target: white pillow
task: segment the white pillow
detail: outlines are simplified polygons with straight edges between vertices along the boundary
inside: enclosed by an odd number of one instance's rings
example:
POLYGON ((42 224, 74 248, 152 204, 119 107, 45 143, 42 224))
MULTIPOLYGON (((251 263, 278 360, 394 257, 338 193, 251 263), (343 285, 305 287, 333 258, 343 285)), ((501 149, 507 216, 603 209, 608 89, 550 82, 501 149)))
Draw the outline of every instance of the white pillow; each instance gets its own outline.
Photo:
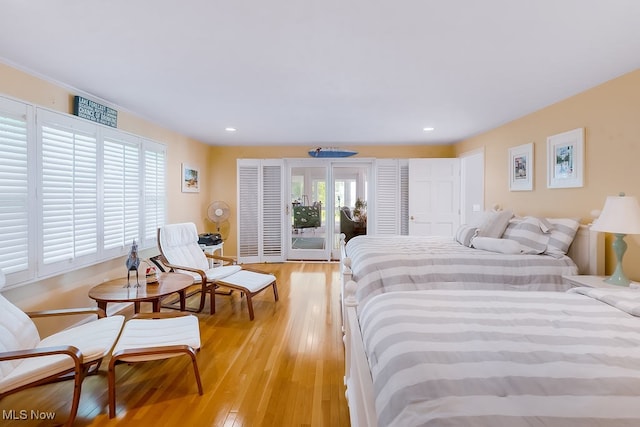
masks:
POLYGON ((472 241, 472 247, 483 250, 500 253, 507 254, 521 254, 521 248, 519 243, 513 240, 507 239, 494 238, 486 237, 475 237, 472 241))
POLYGON ((503 211, 493 211, 486 214, 484 219, 478 228, 477 236, 481 237, 500 238, 504 232, 510 220, 513 216, 512 211, 508 210, 503 211))

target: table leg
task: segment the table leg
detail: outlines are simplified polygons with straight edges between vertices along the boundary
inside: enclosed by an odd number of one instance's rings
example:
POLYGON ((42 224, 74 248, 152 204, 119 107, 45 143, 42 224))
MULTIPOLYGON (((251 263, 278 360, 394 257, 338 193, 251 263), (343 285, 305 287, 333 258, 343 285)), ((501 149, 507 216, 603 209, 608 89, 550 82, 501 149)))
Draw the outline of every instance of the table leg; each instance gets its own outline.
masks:
POLYGON ((106 316, 106 314, 107 302, 103 301, 97 301, 97 304, 98 308, 103 310, 106 316))
POLYGON ((160 312, 161 310, 160 298, 158 298, 151 301, 152 303, 152 311, 155 312, 160 312))
POLYGON ((134 302, 134 313, 137 314, 140 312, 140 302, 134 302))
POLYGON ((180 290, 182 291, 178 291, 178 292, 180 299, 180 309, 181 311, 185 311, 186 309, 186 291, 184 290, 180 290))

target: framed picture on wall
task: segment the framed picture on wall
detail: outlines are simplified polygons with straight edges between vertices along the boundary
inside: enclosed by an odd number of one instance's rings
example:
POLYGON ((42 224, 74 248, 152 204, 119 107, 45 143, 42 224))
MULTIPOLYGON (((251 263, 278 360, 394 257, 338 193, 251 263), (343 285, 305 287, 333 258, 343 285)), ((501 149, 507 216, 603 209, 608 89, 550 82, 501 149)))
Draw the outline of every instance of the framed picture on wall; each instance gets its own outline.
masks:
POLYGON ((574 188, 583 186, 584 154, 584 128, 578 128, 573 130, 551 136, 547 138, 547 188, 574 188))
POLYGON ((509 191, 533 191, 533 172, 534 168, 533 143, 529 143, 515 147, 509 148, 509 191))
POLYGON ((181 175, 182 185, 182 192, 196 192, 196 193, 200 191, 200 176, 199 169, 189 165, 182 163, 182 171, 181 175))

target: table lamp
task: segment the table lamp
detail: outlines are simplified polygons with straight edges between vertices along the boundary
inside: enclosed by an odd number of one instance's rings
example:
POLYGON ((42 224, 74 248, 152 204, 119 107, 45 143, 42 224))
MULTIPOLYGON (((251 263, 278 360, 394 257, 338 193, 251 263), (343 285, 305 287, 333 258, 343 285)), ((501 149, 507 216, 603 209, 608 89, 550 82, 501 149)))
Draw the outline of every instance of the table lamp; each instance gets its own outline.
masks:
POLYGON ((640 234, 640 204, 635 196, 626 196, 623 192, 618 196, 608 196, 600 216, 591 226, 591 230, 611 233, 615 235, 615 239, 612 245, 616 256, 617 262, 616 268, 612 276, 611 276, 604 281, 611 284, 624 286, 628 286, 630 281, 623 272, 622 261, 627 245, 624 239, 625 235, 630 234, 640 234))

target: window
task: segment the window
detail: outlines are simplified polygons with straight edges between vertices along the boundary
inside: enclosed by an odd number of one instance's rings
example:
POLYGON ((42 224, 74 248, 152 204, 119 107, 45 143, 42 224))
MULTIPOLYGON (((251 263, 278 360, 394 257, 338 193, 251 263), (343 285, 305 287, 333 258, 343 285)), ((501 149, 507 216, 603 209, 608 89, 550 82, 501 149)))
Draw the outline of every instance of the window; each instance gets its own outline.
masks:
POLYGON ((114 251, 117 256, 123 247, 132 244, 133 240, 140 240, 141 196, 140 178, 141 176, 139 144, 134 137, 105 130, 104 137, 103 160, 103 198, 104 202, 103 217, 103 249, 107 252, 114 251))
POLYGON ((166 203, 165 188, 165 146, 118 130, 109 128, 69 115, 51 111, 0 97, 0 266, 6 274, 9 286, 33 281, 125 255, 134 239, 143 247, 155 246, 157 226, 164 224, 166 203))
POLYGON ((31 201, 28 170, 29 146, 29 124, 26 118, 32 115, 31 108, 25 104, 6 99, 0 97, 0 267, 7 275, 14 275, 20 280, 24 280, 28 276, 30 227, 29 216, 31 201))
POLYGON ((97 149, 97 128, 66 115, 38 110, 38 137, 40 172, 39 185, 40 235, 39 271, 47 275, 68 270, 70 263, 77 262, 87 264, 97 260, 98 244, 98 234, 97 149))

